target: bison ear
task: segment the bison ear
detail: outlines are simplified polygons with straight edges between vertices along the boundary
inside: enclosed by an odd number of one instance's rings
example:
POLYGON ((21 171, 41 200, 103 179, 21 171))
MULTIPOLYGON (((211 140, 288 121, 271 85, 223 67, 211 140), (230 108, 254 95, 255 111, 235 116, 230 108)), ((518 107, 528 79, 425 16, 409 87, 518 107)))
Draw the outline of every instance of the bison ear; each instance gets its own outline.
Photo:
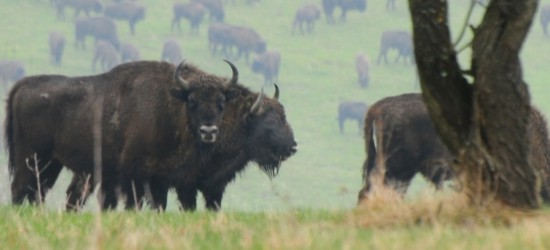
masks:
POLYGON ((187 101, 189 92, 181 88, 174 88, 170 90, 170 94, 174 97, 184 102, 186 102, 187 101))

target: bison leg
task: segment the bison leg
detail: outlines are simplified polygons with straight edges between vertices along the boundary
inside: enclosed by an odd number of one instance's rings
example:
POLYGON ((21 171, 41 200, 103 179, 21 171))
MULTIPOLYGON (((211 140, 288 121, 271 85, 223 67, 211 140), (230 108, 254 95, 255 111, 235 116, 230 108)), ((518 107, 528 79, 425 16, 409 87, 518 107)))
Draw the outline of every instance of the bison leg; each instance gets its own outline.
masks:
POLYGON ((144 197, 144 181, 140 178, 136 178, 132 179, 127 179, 123 181, 122 188, 122 192, 126 195, 126 199, 125 208, 127 210, 134 210, 132 209, 140 210, 142 206, 144 197))
POLYGON ((149 185, 151 197, 151 201, 150 199, 151 206, 159 211, 164 211, 166 210, 167 202, 167 198, 169 187, 164 179, 155 176, 150 178, 149 185))
POLYGON ((14 170, 13 179, 11 184, 12 198, 12 202, 15 204, 22 204, 26 198, 31 203, 36 203, 38 202, 43 203, 47 192, 54 184, 63 166, 57 161, 52 161, 47 157, 43 157, 37 156, 23 159, 18 159, 17 164, 14 170))
POLYGON ((78 174, 74 174, 71 182, 69 186, 66 191, 67 196, 66 211, 77 211, 81 210, 91 193, 93 192, 94 186, 93 187, 94 182, 90 173, 82 173, 78 174))
POLYGON ((134 34, 135 36, 135 26, 137 21, 135 20, 129 20, 128 23, 129 21, 129 25, 132 37, 134 34))
POLYGON ((183 185, 178 185, 176 188, 178 199, 180 201, 182 209, 186 211, 195 211, 196 209, 196 205, 197 189, 198 188, 189 186, 183 185))
POLYGON ((219 211, 221 208, 222 201, 223 195, 225 189, 225 185, 221 186, 223 187, 217 187, 213 189, 209 188, 208 190, 204 189, 203 188, 202 193, 205 199, 206 204, 206 208, 211 211, 219 211))

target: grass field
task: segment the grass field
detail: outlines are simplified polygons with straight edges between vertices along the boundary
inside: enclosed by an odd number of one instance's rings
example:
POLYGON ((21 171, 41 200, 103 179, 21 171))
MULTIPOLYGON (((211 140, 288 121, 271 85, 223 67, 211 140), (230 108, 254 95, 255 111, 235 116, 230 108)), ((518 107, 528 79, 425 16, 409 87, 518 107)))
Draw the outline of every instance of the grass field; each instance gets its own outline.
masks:
MULTIPOLYGON (((11 248, 77 248, 82 244, 94 248, 191 248, 198 247, 212 249, 226 246, 279 249, 298 248, 320 249, 403 248, 479 248, 486 249, 549 248, 550 242, 540 235, 549 235, 550 221, 543 213, 539 219, 540 225, 529 220, 506 226, 480 226, 468 227, 432 224, 420 226, 414 224, 380 229, 360 226, 353 218, 357 192, 361 186, 361 167, 365 156, 362 136, 354 123, 346 123, 345 134, 339 134, 336 117, 338 102, 345 100, 359 100, 371 104, 386 96, 419 91, 414 85, 415 75, 413 66, 401 64, 376 65, 380 36, 384 30, 411 30, 411 24, 406 1, 399 1, 395 12, 385 11, 384 0, 369 0, 366 13, 349 12, 347 22, 327 25, 323 15, 317 23, 313 34, 291 36, 291 25, 297 8, 306 3, 320 4, 320 0, 313 1, 267 0, 248 6, 244 0, 235 0, 235 4, 225 4, 226 22, 254 28, 267 42, 268 49, 281 51, 282 61, 278 83, 281 89, 281 98, 298 142, 298 153, 284 163, 278 176, 271 180, 253 165, 225 191, 222 214, 201 212, 182 216, 173 197, 169 201, 168 213, 161 215, 152 212, 95 214, 95 199, 91 199, 85 214, 67 214, 59 212, 64 206, 65 193, 69 176, 66 172, 47 196, 47 209, 17 208, 6 205, 0 208, 0 242, 8 242, 11 248), (371 61, 371 85, 365 89, 358 88, 353 58, 360 52, 366 53, 371 61)), ((67 21, 57 21, 54 10, 46 0, 0 0, 0 59, 20 60, 26 64, 27 75, 44 74, 87 75, 99 73, 91 70, 93 40, 86 40, 88 51, 78 50, 74 47, 74 25, 71 20, 72 10, 66 9, 67 21), (62 67, 52 66, 49 62, 48 33, 54 30, 64 33, 67 41, 62 67)), ((182 21, 182 33, 170 31, 172 1, 139 0, 147 7, 147 18, 136 25, 136 36, 131 36, 126 22, 116 22, 122 42, 131 42, 139 48, 143 59, 160 60, 163 41, 175 37, 182 47, 185 59, 212 73, 227 76, 231 73, 221 57, 212 57, 207 50, 207 21, 202 23, 198 37, 190 35, 187 21, 182 21)), ((534 104, 550 117, 549 64, 550 39, 544 37, 537 15, 522 53, 524 76, 529 85, 534 104)), ((464 21, 468 0, 449 0, 453 35, 457 33, 464 21)), ((243 60, 237 60, 241 82, 256 91, 260 90, 264 78, 253 73, 243 60)), ((6 167, 0 167, 0 203, 9 204, 9 180, 6 167)), ((421 179, 416 179, 407 197, 408 202, 432 190, 421 179)), ((459 55, 464 68, 468 68, 469 50, 459 55)), ((478 22, 484 9, 477 8, 473 24, 478 22)), ((5 155, 1 154, 0 161, 5 165, 5 155)), ((267 87, 265 92, 272 93, 273 87, 267 87)), ((542 0, 541 4, 550 4, 550 0, 542 0)), ((3 106, 0 113, 3 118, 3 106)))

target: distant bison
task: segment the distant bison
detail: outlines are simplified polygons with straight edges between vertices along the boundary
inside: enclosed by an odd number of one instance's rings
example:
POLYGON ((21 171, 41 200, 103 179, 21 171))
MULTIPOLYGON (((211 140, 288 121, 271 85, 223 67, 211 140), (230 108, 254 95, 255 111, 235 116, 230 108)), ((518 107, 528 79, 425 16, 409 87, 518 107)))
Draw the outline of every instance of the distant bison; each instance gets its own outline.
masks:
POLYGON ((51 62, 55 65, 61 65, 61 62, 65 45, 65 39, 64 37, 61 33, 53 31, 55 32, 50 32, 49 37, 49 46, 50 50, 51 62))
POLYGON ((367 56, 362 53, 361 53, 356 56, 355 60, 356 70, 358 77, 358 82, 360 87, 364 88, 368 87, 369 81, 370 81, 369 64, 370 64, 368 59, 367 56))
POLYGON ((182 52, 179 43, 174 39, 170 39, 165 42, 163 47, 161 59, 162 61, 166 61, 171 63, 175 65, 179 64, 183 59, 182 52))
POLYGON ((123 2, 119 3, 116 3, 105 6, 104 16, 117 20, 127 20, 130 28, 131 34, 134 35, 135 33, 135 26, 137 22, 144 19, 146 10, 144 6, 131 2, 123 2))
POLYGON ((102 3, 98 0, 52 0, 56 8, 57 14, 57 18, 61 20, 65 19, 64 10, 65 7, 70 7, 75 9, 74 19, 76 19, 82 10, 89 18, 90 12, 94 12, 99 13, 102 11, 102 3))
POLYGON ((338 117, 339 129, 340 133, 344 133, 344 124, 346 120, 353 120, 357 121, 359 131, 361 131, 364 126, 364 118, 368 108, 368 106, 366 103, 357 101, 344 101, 339 104, 338 109, 338 117))
POLYGON ((5 60, 0 60, 0 81, 4 83, 5 84, 18 81, 19 80, 25 76, 25 68, 23 63, 19 61, 5 60))
POLYGON ((351 10, 357 10, 361 12, 365 11, 367 7, 367 3, 366 0, 323 0, 322 2, 325 15, 329 24, 334 24, 333 11, 339 6, 342 10, 340 18, 341 21, 345 21, 347 12, 351 10))
POLYGON ((222 48, 222 52, 227 56, 227 49, 228 49, 226 44, 229 39, 229 31, 233 26, 228 24, 222 23, 210 23, 208 30, 208 43, 209 49, 213 57, 217 54, 219 46, 223 47, 222 48))
POLYGON ((264 75, 264 84, 270 84, 277 80, 280 66, 281 58, 281 54, 277 51, 268 51, 264 53, 257 56, 252 63, 251 68, 254 73, 258 73, 264 75))
POLYGON ((120 48, 120 51, 121 63, 131 62, 135 61, 139 61, 141 57, 139 49, 133 45, 128 43, 123 43, 120 48))
POLYGON ((81 47, 85 50, 85 40, 87 36, 91 36, 96 38, 96 40, 101 39, 110 42, 114 47, 118 49, 120 45, 120 43, 117 32, 116 26, 113 20, 105 17, 90 17, 88 18, 81 18, 77 19, 75 23, 75 27, 76 47, 81 47))
POLYGON ((292 34, 294 34, 297 27, 298 28, 300 29, 300 33, 304 34, 303 23, 306 23, 306 31, 310 34, 313 30, 315 25, 315 21, 320 18, 320 10, 318 6, 313 4, 308 4, 303 6, 297 10, 293 24, 292 34))
POLYGON ((237 59, 244 55, 247 63, 249 62, 249 55, 251 51, 259 54, 266 52, 266 44, 262 37, 257 32, 250 28, 220 23, 214 23, 209 26, 209 32, 208 37, 210 50, 213 56, 217 53, 217 49, 221 44, 225 56, 229 56, 234 46, 237 50, 236 60, 237 59))
POLYGON ((94 55, 92 65, 92 69, 95 73, 97 60, 99 62, 103 71, 107 71, 111 69, 119 63, 118 53, 115 47, 111 44, 105 41, 101 40, 97 40, 95 46, 94 55))
POLYGON ((409 63, 414 63, 413 47, 412 38, 409 32, 403 31, 385 31, 382 35, 380 43, 380 50, 379 55, 377 59, 377 64, 379 64, 382 58, 386 64, 388 63, 387 54, 390 49, 394 49, 397 50, 398 54, 395 60, 396 63, 403 56, 403 61, 406 65, 408 59, 409 63))
POLYGON ((546 4, 542 6, 540 12, 540 22, 545 36, 548 37, 548 29, 547 31, 548 24, 550 21, 550 4, 546 4))
POLYGON ((194 2, 202 4, 209 12, 210 19, 213 20, 220 22, 223 22, 225 17, 225 13, 223 3, 221 0, 192 0, 192 2, 194 2))
POLYGON ((204 15, 206 11, 205 7, 201 4, 196 2, 189 3, 175 3, 173 7, 173 12, 174 16, 172 20, 171 29, 173 31, 175 26, 177 26, 178 30, 181 31, 180 23, 180 19, 183 18, 189 20, 191 29, 190 30, 190 34, 198 34, 199 30, 200 23, 202 22, 204 15))

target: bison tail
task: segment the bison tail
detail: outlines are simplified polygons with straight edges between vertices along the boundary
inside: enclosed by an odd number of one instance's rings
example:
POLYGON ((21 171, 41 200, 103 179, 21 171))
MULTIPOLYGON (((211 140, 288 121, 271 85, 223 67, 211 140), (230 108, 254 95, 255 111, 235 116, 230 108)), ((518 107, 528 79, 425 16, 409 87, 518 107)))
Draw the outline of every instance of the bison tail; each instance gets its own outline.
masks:
POLYGON ((8 154, 8 168, 10 176, 12 176, 14 171, 15 163, 14 133, 14 121, 13 108, 14 96, 17 91, 19 85, 16 84, 12 89, 9 94, 6 107, 5 129, 4 131, 5 149, 8 154))
POLYGON ((374 135, 375 131, 374 122, 374 116, 370 109, 365 116, 364 131, 365 146, 367 157, 363 165, 363 180, 366 184, 368 179, 368 174, 371 172, 375 165, 376 155, 376 147, 374 135))

